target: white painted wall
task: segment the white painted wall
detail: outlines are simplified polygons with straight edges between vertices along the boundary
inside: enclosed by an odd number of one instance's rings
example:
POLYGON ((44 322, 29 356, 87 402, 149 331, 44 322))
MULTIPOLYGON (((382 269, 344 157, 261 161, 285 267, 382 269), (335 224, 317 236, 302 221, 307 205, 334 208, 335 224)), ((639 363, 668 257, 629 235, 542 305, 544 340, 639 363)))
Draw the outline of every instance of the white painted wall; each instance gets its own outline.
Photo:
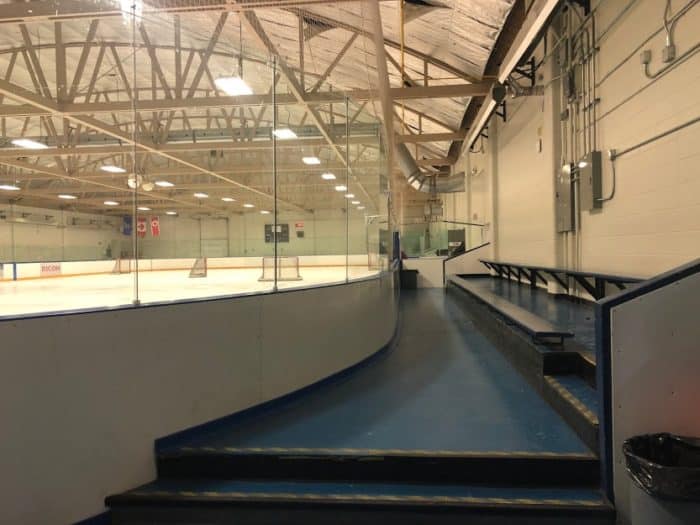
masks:
POLYGON ((403 268, 409 270, 418 270, 417 284, 418 288, 441 288, 444 286, 443 281, 443 262, 446 257, 421 257, 419 258, 409 258, 402 261, 403 268))
MULTIPOLYGON (((0 211, 17 215, 30 212, 33 218, 50 216, 66 227, 44 224, 23 224, 0 219, 0 261, 39 261, 92 260, 117 257, 121 253, 131 255, 131 238, 119 233, 122 218, 18 206, 0 205, 0 211), (113 227, 94 228, 72 225, 74 217, 82 222, 110 220, 113 227), (112 256, 107 258, 107 248, 111 244, 112 256)), ((264 225, 273 223, 271 216, 252 212, 243 214, 235 214, 225 218, 197 220, 187 216, 174 216, 160 215, 160 237, 154 238, 148 233, 143 239, 139 239, 140 253, 143 258, 187 258, 203 256, 213 257, 273 255, 273 245, 264 241, 264 225)), ((367 253, 367 229, 363 215, 353 211, 347 224, 345 212, 341 210, 328 210, 312 214, 280 212, 279 223, 288 223, 290 227, 290 243, 279 243, 279 254, 284 255, 330 255, 345 254, 347 248, 353 253, 367 253), (304 238, 297 238, 295 224, 304 222, 304 238)))
POLYGON ((70 212, 4 204, 0 204, 0 260, 5 262, 16 261, 92 260, 103 258, 110 243, 120 238, 118 227, 122 220, 118 218, 109 218, 101 215, 70 212), (28 223, 15 222, 9 219, 21 220, 25 214, 28 223), (41 221, 57 223, 61 226, 37 223, 41 221), (95 226, 88 225, 89 221, 95 221, 95 226), (103 224, 108 220, 112 225, 103 224))
POLYGON ((0 322, 0 418, 2 422, 2 446, 0 450, 0 523, 19 524, 69 523, 102 512, 104 496, 125 490, 156 478, 153 445, 155 439, 241 410, 301 388, 360 361, 390 342, 397 316, 391 273, 382 278, 345 285, 282 293, 160 306, 0 322))
POLYGON ((612 308, 610 313, 612 374, 613 440, 613 464, 616 505, 621 523, 627 525, 676 525, 696 523, 700 512, 700 504, 680 504, 651 498, 636 488, 625 470, 625 460, 621 450, 624 440, 632 436, 649 433, 668 432, 686 436, 700 436, 700 421, 697 412, 700 401, 700 354, 697 343, 700 338, 700 325, 696 322, 700 293, 700 274, 695 274, 673 284, 612 308))
POLYGON ((485 244, 451 259, 447 260, 445 264, 445 276, 453 275, 472 274, 486 274, 490 273, 486 267, 480 262, 480 259, 489 259, 492 251, 490 244, 485 244))
MULTIPOLYGON (((544 97, 507 100, 508 121, 503 124, 497 116, 492 119, 484 153, 468 154, 461 161, 469 168, 483 169, 490 186, 484 190, 476 190, 474 177, 470 178, 471 192, 446 199, 448 211, 454 217, 476 212, 483 202, 492 202, 494 255, 501 260, 534 264, 565 266, 591 271, 647 277, 679 265, 700 255, 700 123, 620 158, 617 162, 617 191, 613 200, 605 203, 601 211, 581 213, 581 233, 569 236, 556 233, 554 221, 554 176, 558 166, 558 81, 550 82, 555 67, 550 59, 542 68, 539 84, 547 84, 544 97), (537 142, 542 138, 542 153, 537 152, 537 142), (483 199, 477 196, 486 191, 491 195, 483 199)), ((653 51, 652 70, 658 69, 665 36, 663 31, 644 44, 650 34, 662 27, 665 3, 657 0, 639 0, 613 24, 628 2, 606 0, 595 2, 597 35, 604 34, 596 60, 599 89, 597 149, 605 151, 612 148, 621 150, 700 115, 700 53, 696 54, 656 81, 647 80, 639 61, 639 51, 647 47, 653 51)), ((697 29, 700 25, 700 8, 698 4, 676 25, 675 38, 679 55, 698 43, 697 29)), ((607 159, 604 163, 604 194, 608 195, 611 185, 611 166, 607 159)), ((687 2, 672 0, 672 12, 677 12, 687 2)))

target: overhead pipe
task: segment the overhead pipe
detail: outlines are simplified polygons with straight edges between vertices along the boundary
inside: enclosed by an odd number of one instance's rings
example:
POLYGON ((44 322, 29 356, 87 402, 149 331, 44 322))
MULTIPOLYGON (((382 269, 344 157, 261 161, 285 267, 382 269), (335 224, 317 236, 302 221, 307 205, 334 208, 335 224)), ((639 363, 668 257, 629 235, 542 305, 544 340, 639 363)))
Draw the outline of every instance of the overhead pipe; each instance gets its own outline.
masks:
POLYGON ((465 191, 464 172, 456 173, 446 177, 426 175, 419 167, 404 143, 397 143, 395 147, 396 154, 400 169, 410 186, 416 190, 421 192, 434 194, 439 193, 448 193, 461 192, 465 191))

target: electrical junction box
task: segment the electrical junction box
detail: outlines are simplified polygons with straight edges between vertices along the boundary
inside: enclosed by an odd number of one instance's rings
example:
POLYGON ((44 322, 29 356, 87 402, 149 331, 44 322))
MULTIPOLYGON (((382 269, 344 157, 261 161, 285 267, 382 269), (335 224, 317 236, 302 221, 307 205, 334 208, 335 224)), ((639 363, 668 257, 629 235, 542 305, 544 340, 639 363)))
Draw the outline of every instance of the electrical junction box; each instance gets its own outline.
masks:
POLYGON ((602 155, 600 151, 592 151, 581 159, 578 164, 578 172, 580 184, 580 206, 581 210, 592 210, 602 208, 603 202, 601 201, 602 195, 602 155))
POLYGON ((575 224, 573 194, 574 196, 573 185, 572 169, 571 165, 565 165, 559 172, 556 177, 555 188, 555 215, 557 232, 561 233, 566 232, 573 231, 575 224))

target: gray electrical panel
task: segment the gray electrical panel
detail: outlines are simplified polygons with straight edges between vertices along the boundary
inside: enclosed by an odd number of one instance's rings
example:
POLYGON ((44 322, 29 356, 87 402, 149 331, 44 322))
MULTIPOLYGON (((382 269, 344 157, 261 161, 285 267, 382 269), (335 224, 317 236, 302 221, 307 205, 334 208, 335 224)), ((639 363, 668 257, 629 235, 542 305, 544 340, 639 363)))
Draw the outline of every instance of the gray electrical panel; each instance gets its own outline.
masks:
POLYGON ((567 165, 557 174, 555 188, 556 191, 555 196, 556 200, 555 205, 556 225, 558 233, 573 231, 575 225, 573 195, 574 197, 572 170, 571 166, 567 165))
POLYGON ((592 210, 602 208, 602 173, 602 156, 600 151, 592 151, 580 160, 578 164, 578 171, 580 183, 580 204, 581 210, 592 210))

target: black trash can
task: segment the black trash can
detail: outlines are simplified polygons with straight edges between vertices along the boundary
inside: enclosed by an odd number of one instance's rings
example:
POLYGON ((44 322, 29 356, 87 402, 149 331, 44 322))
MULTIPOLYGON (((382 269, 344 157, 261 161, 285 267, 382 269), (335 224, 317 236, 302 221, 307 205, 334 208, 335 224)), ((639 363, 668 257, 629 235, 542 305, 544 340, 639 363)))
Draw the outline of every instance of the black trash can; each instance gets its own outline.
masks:
POLYGON ((628 502, 629 522, 635 525, 697 525, 700 514, 700 439, 677 436, 670 434, 647 434, 627 439, 622 447, 627 465, 627 471, 634 481, 629 488, 628 502))
POLYGON ((418 270, 408 269, 402 269, 400 272, 400 277, 401 289, 417 289, 418 270))
POLYGON ((623 447, 628 472, 637 485, 651 496, 661 499, 700 502, 700 438, 678 436, 666 433, 635 436, 625 441, 623 447))

